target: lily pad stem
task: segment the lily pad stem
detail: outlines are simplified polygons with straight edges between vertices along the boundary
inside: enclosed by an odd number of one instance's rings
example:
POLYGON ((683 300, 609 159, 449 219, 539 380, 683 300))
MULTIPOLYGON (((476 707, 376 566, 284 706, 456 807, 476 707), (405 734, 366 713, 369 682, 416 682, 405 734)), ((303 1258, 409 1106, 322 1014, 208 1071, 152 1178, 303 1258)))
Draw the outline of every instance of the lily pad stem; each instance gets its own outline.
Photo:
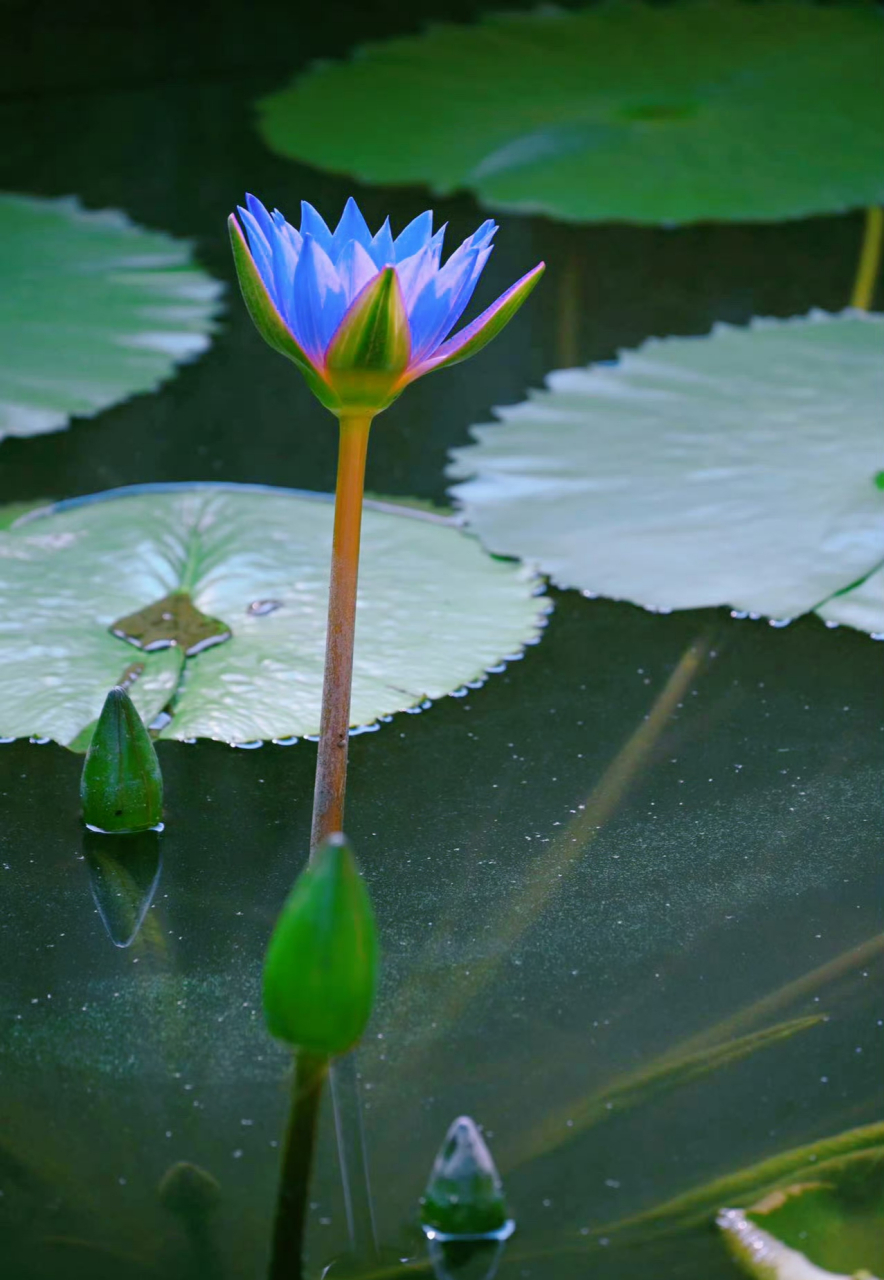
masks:
POLYGON ((876 283, 881 259, 882 243, 884 236, 884 208, 872 206, 866 210, 864 234, 858 270, 851 301, 853 307, 864 310, 869 310, 873 303, 876 283))
POLYGON ((311 852, 329 835, 342 831, 346 781, 358 568, 366 454, 372 414, 341 415, 325 665, 311 838, 311 852))
POLYGON ((271 1257, 268 1280, 302 1280, 309 1185, 321 1095, 328 1068, 328 1057, 300 1050, 296 1061, 291 1106, 282 1161, 271 1257))

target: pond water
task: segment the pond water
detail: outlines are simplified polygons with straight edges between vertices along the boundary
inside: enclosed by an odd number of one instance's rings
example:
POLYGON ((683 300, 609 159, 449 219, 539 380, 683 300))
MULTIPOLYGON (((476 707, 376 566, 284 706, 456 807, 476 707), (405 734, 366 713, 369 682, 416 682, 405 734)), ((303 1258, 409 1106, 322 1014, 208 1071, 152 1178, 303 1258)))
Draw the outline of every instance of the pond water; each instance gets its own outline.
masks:
MULTIPOLYGON (((882 721, 868 694, 881 654, 869 638, 807 618, 781 630, 712 610, 656 616, 628 605, 556 591, 543 641, 478 688, 353 738, 347 825, 377 908, 384 961, 378 1005, 357 1061, 380 1261, 362 1260, 358 1275, 413 1275, 426 1255, 416 1204, 447 1125, 464 1112, 484 1125, 519 1228, 500 1259, 499 1277, 664 1277, 715 1280, 737 1275, 710 1229, 624 1233, 608 1228, 731 1170, 878 1117, 882 1082, 880 831, 874 820, 882 721), (667 1072, 673 1061, 736 1041, 717 1069, 667 1072), (746 1042, 753 1033, 784 1024, 783 1034, 746 1042)), ((56 1277, 260 1277, 265 1269, 287 1095, 288 1053, 268 1039, 260 1013, 260 966, 271 925, 308 849, 315 746, 158 745, 167 790, 166 829, 127 880, 84 836, 76 791, 82 759, 56 746, 17 742, 0 746, 3 1083, 0 1092, 0 1256, 10 1280, 56 1277), (205 1168, 220 1185, 218 1209, 198 1231, 157 1195, 162 1175, 179 1159, 205 1168)), ((194 239, 200 264, 230 284, 222 327, 210 352, 163 387, 61 433, 2 444, 0 501, 68 497, 144 480, 231 480, 327 490, 333 484, 334 426, 290 368, 261 343, 236 295, 223 220, 246 187, 287 211, 305 197, 330 216, 355 191, 370 223, 389 213, 399 226, 430 203, 422 191, 370 189, 273 158, 254 133, 252 103, 300 65, 417 22, 395 6, 327 6, 307 16, 267 4, 143 17, 53 6, 5 52, 0 188, 42 195, 78 193, 88 207, 122 207, 136 221, 194 239)), ((369 461, 370 490, 445 501, 445 454, 498 404, 516 401, 552 367, 603 358, 652 334, 706 333, 713 322, 844 306, 855 266, 862 219, 848 216, 769 226, 704 226, 680 230, 564 226, 504 216, 478 307, 544 256, 550 272, 531 304, 480 360, 419 384, 376 423, 369 461)), ((310 1214, 311 1275, 346 1253, 348 1234, 329 1105, 324 1108, 310 1214)), ((467 197, 432 202, 457 243, 483 216, 467 197)), ((469 17, 465 2, 423 16, 469 17)))

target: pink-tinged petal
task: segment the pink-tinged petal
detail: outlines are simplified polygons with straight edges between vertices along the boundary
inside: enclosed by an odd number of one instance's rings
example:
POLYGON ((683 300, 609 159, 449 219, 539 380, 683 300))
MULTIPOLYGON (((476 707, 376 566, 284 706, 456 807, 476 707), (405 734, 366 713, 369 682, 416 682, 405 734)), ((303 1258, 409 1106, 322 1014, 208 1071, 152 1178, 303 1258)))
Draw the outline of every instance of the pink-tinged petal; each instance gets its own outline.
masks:
POLYGON ((467 240, 455 251, 437 274, 431 278, 415 299, 409 314, 416 359, 429 358, 455 325, 468 303, 491 249, 475 247, 467 240))
POLYGON ((333 410, 339 405, 337 399, 323 376, 322 370, 313 363, 294 335, 276 306, 254 260, 235 215, 231 214, 228 221, 234 259, 242 295, 249 313, 260 334, 271 347, 294 362, 304 375, 311 389, 321 402, 333 410))
POLYGON ((346 302, 348 306, 369 281, 378 273, 378 268, 364 247, 355 238, 345 246, 336 264, 337 271, 345 292, 346 302))
POLYGON ((416 253, 397 264, 396 269, 406 307, 410 314, 413 303, 424 287, 435 275, 438 270, 440 248, 431 241, 416 253))
POLYGON ((512 286, 478 317, 452 338, 442 344, 429 358, 418 361, 408 369, 403 381, 404 385, 429 372, 466 360, 478 352, 500 332, 518 310, 533 290, 545 269, 545 264, 541 262, 512 286))

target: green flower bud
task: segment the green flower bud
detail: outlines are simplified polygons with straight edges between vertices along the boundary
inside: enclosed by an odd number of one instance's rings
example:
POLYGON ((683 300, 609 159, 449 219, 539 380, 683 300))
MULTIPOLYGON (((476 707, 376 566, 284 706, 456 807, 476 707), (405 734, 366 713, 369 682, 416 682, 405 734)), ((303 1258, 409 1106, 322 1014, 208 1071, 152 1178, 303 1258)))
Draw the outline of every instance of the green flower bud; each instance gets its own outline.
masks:
POLYGON ((81 776, 80 791, 85 822, 94 829, 116 833, 146 830, 157 825, 162 817, 163 788, 161 771, 153 744, 131 700, 123 688, 117 686, 108 695, 94 731, 81 776))
POLYGON ((469 1116, 461 1116, 453 1122, 437 1155, 421 1204, 421 1220, 425 1233, 431 1240, 485 1237, 503 1239, 512 1233, 515 1224, 509 1218, 500 1177, 490 1152, 475 1122, 469 1116))
POLYGON ((369 1019, 375 994, 378 949, 374 915, 369 895, 360 876, 349 843, 343 835, 334 835, 321 845, 310 864, 298 878, 280 914, 265 956, 262 1004, 270 1033, 288 1044, 319 1054, 336 1055, 345 1053, 359 1040, 369 1019))

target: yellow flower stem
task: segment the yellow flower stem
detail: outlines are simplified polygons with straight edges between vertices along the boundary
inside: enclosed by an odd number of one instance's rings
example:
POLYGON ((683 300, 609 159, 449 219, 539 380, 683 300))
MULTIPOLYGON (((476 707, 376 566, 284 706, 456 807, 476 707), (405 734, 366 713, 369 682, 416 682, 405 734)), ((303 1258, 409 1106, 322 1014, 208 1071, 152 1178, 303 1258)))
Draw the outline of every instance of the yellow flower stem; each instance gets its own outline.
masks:
POLYGON ((311 852, 329 835, 342 831, 346 782, 358 568, 366 454, 372 414, 341 415, 324 678, 311 837, 311 852))
POLYGON ((864 310, 869 310, 873 304, 876 282, 879 270, 884 236, 884 208, 872 206, 866 210, 864 234, 859 264, 850 306, 864 310))
POLYGON ((282 1160, 271 1257, 267 1280, 302 1280, 309 1186, 322 1089, 328 1070, 328 1058, 301 1049, 296 1058, 291 1106, 282 1160))

